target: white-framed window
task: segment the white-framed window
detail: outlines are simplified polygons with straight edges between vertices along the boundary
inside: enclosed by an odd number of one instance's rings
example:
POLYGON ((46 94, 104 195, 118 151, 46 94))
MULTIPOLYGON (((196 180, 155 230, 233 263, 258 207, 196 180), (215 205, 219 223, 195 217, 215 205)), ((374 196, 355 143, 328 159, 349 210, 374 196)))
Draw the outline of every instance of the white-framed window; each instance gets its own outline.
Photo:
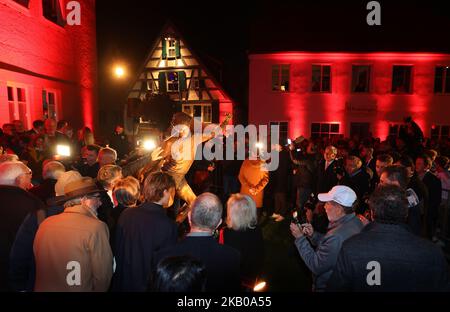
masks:
POLYGON ((314 138, 323 137, 332 138, 340 135, 340 123, 318 122, 316 123, 311 123, 311 137, 314 138))
POLYGON ((51 118, 58 120, 57 107, 57 91, 55 90, 43 90, 42 96, 43 110, 43 115, 44 119, 51 118))
POLYGON ((17 120, 21 120, 25 128, 27 128, 29 124, 28 103, 28 97, 27 90, 25 86, 13 85, 8 84, 7 87, 8 105, 9 115, 10 121, 17 120))
POLYGON ((170 38, 168 38, 166 42, 167 42, 167 54, 168 58, 176 58, 176 39, 170 38))
POLYGON ((412 93, 412 77, 413 65, 393 65, 392 88, 392 93, 403 94, 407 94, 412 93))
POLYGON ((289 92, 290 78, 290 65, 288 64, 278 64, 272 66, 272 91, 274 91, 289 92))
POLYGON ((440 140, 442 139, 446 139, 450 137, 450 125, 433 125, 431 128, 431 138, 440 140))
POLYGON ((353 65, 352 68, 352 92, 355 93, 366 93, 370 92, 371 65, 353 65))
POLYGON ((165 75, 167 75, 167 91, 170 92, 178 92, 179 90, 179 80, 178 73, 176 72, 169 72, 165 75))
MULTIPOLYGON (((272 126, 279 126, 279 143, 282 145, 287 144, 289 125, 289 123, 285 121, 271 121, 269 125, 272 126)), ((271 128, 268 130, 271 131, 271 128)))
POLYGON ((445 94, 445 93, 449 94, 450 92, 450 67, 448 66, 437 66, 435 69, 435 78, 434 93, 445 94))
POLYGON ((331 91, 331 65, 317 64, 313 64, 312 67, 312 82, 311 91, 313 92, 317 92, 330 93, 331 91))
POLYGON ((211 123, 212 121, 212 108, 211 104, 183 104, 182 107, 182 111, 192 117, 200 117, 202 122, 207 123, 211 123))

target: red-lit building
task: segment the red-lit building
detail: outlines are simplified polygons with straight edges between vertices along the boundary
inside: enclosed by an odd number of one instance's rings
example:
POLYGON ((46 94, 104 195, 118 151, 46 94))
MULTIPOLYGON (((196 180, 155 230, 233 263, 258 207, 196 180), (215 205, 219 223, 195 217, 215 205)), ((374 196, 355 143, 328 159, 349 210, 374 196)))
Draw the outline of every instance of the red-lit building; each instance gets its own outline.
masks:
POLYGON ((357 134, 364 137, 370 133, 383 140, 389 135, 396 135, 400 124, 406 116, 412 116, 422 129, 427 137, 448 137, 450 133, 450 54, 426 53, 347 53, 289 52, 287 53, 253 54, 249 55, 249 123, 258 124, 281 124, 281 137, 314 136, 330 136, 341 135, 348 137, 357 134))
POLYGON ((69 12, 65 7, 70 0, 0 0, 0 125, 16 119, 22 120, 26 128, 31 128, 33 120, 50 117, 69 120, 75 128, 84 125, 95 127, 97 99, 96 93, 97 75, 95 0, 79 0, 81 17, 81 25, 68 26, 66 19, 69 12))

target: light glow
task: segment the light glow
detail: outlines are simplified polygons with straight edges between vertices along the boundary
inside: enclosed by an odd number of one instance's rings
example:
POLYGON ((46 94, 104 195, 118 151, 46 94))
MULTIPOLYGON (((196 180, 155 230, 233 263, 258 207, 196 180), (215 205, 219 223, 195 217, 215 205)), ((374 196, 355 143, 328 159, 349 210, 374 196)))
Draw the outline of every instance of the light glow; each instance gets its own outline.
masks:
POLYGON ((57 145, 56 150, 57 155, 59 156, 70 157, 71 155, 70 146, 64 145, 57 145))

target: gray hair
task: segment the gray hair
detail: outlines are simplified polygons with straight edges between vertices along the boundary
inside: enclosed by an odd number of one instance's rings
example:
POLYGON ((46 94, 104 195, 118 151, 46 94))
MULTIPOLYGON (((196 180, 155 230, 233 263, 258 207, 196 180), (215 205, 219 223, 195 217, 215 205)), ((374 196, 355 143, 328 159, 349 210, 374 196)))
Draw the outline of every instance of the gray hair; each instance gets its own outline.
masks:
POLYGON ((190 218, 192 226, 195 227, 206 230, 214 231, 217 227, 221 221, 223 208, 220 199, 215 195, 211 193, 204 193, 199 196, 196 199, 192 204, 191 213, 191 218, 190 218))
POLYGON ((0 164, 0 185, 16 186, 17 178, 20 176, 29 172, 31 172, 31 169, 27 167, 24 163, 17 161, 9 161, 1 163, 0 164))
POLYGON ((254 201, 250 196, 242 194, 232 194, 227 203, 227 226, 232 229, 236 231, 243 231, 247 229, 252 229, 256 228, 257 222, 257 214, 256 205, 254 201))
POLYGON ((44 180, 47 179, 52 179, 57 180, 61 174, 65 172, 65 168, 63 164, 57 161, 51 161, 46 163, 43 167, 42 175, 43 175, 44 180))
POLYGON ((64 203, 64 208, 69 208, 75 206, 81 205, 81 204, 83 197, 78 197, 80 198, 76 198, 68 201, 64 203))

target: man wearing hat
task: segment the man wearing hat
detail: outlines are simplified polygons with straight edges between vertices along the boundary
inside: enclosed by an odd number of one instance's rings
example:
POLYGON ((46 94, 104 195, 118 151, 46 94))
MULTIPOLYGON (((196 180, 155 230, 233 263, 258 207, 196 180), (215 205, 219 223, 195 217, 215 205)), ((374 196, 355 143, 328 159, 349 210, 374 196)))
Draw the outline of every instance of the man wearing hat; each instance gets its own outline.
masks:
POLYGON ((64 204, 64 213, 46 219, 41 224, 36 235, 33 248, 35 257, 36 273, 35 291, 52 292, 76 292, 107 291, 109 286, 113 271, 112 267, 113 261, 111 248, 109 244, 109 232, 106 224, 97 219, 97 210, 101 203, 99 198, 101 190, 97 187, 94 180, 90 178, 82 178, 66 185, 64 189, 65 196, 61 200, 64 204))
POLYGON ((332 274, 343 242, 354 235, 359 233, 362 229, 363 225, 359 219, 355 216, 353 207, 357 197, 354 191, 350 187, 340 185, 334 187, 327 193, 322 193, 318 195, 318 199, 325 203, 325 210, 330 223, 326 234, 317 233, 310 224, 305 224, 299 225, 292 223, 290 227, 292 234, 295 238, 295 244, 301 257, 307 266, 313 272, 313 291, 324 291, 328 281, 332 274), (316 246, 315 250, 311 245, 316 246))

